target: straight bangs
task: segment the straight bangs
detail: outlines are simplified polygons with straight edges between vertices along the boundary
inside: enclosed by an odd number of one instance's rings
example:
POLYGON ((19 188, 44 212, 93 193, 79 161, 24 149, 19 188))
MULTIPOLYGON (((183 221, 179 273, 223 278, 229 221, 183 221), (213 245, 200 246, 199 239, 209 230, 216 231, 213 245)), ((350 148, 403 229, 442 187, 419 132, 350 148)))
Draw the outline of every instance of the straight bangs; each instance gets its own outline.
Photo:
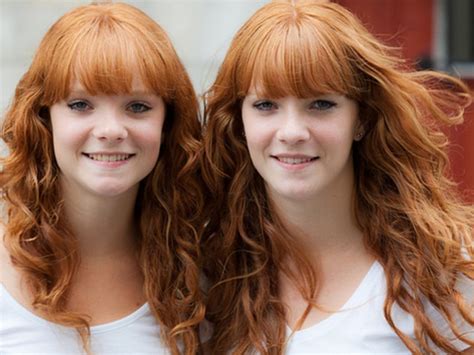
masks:
POLYGON ((337 93, 358 100, 362 84, 356 68, 352 65, 351 57, 346 45, 335 35, 331 35, 334 29, 324 28, 328 25, 318 21, 303 14, 294 16, 294 7, 288 12, 276 25, 274 21, 264 21, 252 32, 252 38, 246 38, 247 43, 255 43, 251 46, 242 43, 243 52, 240 59, 236 75, 238 90, 237 95, 241 98, 247 95, 249 89, 253 89, 259 96, 273 98, 292 96, 300 98, 308 98, 329 93, 337 93))
POLYGON ((120 23, 111 16, 104 15, 89 19, 90 24, 78 23, 76 31, 69 28, 64 29, 64 37, 57 33, 58 39, 49 58, 50 62, 44 66, 45 72, 43 104, 49 106, 68 97, 74 80, 79 81, 83 88, 92 95, 103 94, 109 95, 122 94, 128 94, 132 91, 134 84, 141 82, 145 90, 161 96, 165 102, 170 102, 174 94, 173 86, 175 81, 172 75, 176 75, 177 57, 164 32, 154 23, 141 29, 122 21, 120 23))

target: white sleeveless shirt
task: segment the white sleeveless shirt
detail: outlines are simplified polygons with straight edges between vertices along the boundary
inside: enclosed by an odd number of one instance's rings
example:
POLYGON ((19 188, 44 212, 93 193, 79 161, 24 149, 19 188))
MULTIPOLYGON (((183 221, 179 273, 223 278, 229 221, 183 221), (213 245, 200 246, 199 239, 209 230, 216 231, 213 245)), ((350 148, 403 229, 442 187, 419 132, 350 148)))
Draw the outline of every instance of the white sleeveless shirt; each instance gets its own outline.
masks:
MULTIPOLYGON (((50 322, 32 313, 14 299, 0 282, 0 355, 23 354, 47 355, 54 354, 84 354, 80 338, 76 330, 50 322)), ((159 327, 147 304, 123 318, 112 322, 91 327, 91 350, 94 355, 109 354, 119 355, 132 354, 136 355, 153 354, 161 355, 169 353, 160 340, 159 327)))

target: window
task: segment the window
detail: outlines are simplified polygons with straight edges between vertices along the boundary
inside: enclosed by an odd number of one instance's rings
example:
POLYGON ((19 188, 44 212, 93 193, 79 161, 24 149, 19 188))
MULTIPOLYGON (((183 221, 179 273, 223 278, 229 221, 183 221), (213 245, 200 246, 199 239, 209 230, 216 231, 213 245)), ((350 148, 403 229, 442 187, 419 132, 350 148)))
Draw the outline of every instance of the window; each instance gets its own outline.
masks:
POLYGON ((435 49, 436 65, 439 69, 451 71, 463 77, 474 78, 474 1, 470 0, 437 0, 435 6, 436 12, 435 49))

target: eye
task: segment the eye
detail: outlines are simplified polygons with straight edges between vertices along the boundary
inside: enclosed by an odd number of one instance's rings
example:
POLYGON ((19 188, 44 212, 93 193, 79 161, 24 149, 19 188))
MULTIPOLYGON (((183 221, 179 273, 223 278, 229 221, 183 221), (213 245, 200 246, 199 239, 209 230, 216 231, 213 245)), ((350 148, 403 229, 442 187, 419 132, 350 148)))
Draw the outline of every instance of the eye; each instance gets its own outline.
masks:
POLYGON ((93 108, 85 101, 83 100, 76 100, 67 104, 67 105, 70 109, 75 111, 84 112, 89 110, 93 108))
POLYGON ((133 113, 141 113, 149 111, 151 108, 151 107, 143 103, 137 102, 133 103, 131 103, 127 108, 127 110, 131 111, 133 113))
POLYGON ((266 100, 262 100, 254 103, 253 106, 255 108, 258 110, 263 111, 270 111, 277 108, 277 105, 274 103, 270 101, 266 100))
POLYGON ((322 111, 325 111, 330 109, 335 106, 336 106, 336 103, 328 100, 318 99, 320 100, 316 100, 311 103, 310 108, 311 109, 322 111))

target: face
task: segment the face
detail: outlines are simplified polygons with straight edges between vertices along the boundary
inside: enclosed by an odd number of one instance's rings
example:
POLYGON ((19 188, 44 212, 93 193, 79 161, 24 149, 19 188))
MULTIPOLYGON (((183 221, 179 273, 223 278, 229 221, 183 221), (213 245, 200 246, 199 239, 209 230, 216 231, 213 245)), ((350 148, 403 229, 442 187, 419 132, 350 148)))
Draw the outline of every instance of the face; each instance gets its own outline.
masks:
POLYGON ((102 95, 94 96, 87 93, 78 82, 73 83, 71 92, 68 98, 51 106, 50 111, 55 156, 61 172, 61 182, 63 187, 76 191, 80 195, 89 194, 105 197, 117 196, 128 191, 136 191, 139 182, 151 172, 157 161, 160 149, 162 129, 165 116, 165 105, 161 97, 147 91, 141 82, 136 81, 130 94, 122 95, 102 95))
POLYGON ((344 184, 353 184, 353 171, 351 153, 352 144, 359 128, 357 103, 344 96, 336 94, 330 94, 304 99, 289 96, 279 99, 269 99, 261 97, 251 90, 245 98, 242 105, 242 115, 245 134, 251 159, 255 168, 265 181, 270 196, 278 196, 292 200, 306 200, 320 196, 324 192, 336 191, 344 184))

